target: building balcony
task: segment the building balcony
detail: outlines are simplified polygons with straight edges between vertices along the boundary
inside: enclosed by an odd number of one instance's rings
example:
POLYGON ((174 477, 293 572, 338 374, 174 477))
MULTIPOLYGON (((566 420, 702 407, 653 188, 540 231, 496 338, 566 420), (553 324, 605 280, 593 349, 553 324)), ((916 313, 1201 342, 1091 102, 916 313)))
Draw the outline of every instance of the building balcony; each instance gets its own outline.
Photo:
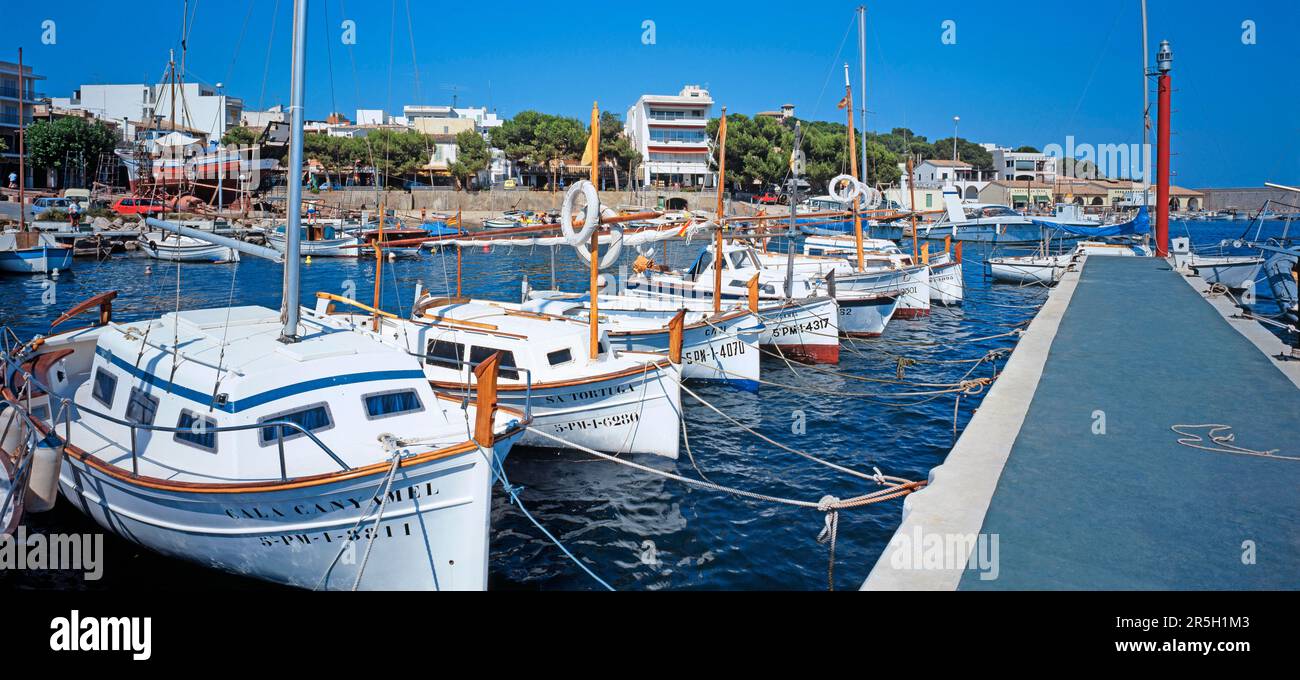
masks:
MULTIPOLYGON (((19 97, 19 91, 16 85, 12 85, 0 84, 0 98, 17 100, 19 97)), ((44 100, 46 97, 44 93, 28 90, 24 99, 24 101, 36 103, 44 100)))

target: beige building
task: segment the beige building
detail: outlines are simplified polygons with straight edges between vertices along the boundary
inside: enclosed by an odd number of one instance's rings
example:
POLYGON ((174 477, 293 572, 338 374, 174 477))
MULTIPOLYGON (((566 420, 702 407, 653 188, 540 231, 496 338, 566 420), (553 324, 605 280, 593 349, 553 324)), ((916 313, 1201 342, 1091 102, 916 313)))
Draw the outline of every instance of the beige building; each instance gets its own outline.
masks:
POLYGON ((998 180, 989 183, 979 193, 979 201, 985 203, 1009 206, 1016 209, 1020 209, 1033 206, 1042 207, 1050 206, 1053 202, 1054 196, 1054 184, 1037 181, 1012 181, 998 180))

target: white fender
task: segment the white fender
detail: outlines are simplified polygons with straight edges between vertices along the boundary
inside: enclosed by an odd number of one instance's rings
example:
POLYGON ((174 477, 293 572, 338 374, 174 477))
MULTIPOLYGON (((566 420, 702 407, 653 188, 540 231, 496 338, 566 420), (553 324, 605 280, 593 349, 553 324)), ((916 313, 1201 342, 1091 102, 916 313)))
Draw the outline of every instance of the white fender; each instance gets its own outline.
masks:
POLYGON ((37 441, 32 454, 31 470, 28 483, 28 490, 25 500, 26 510, 30 512, 44 512, 53 508, 58 498, 59 490, 59 480, 62 457, 61 446, 52 435, 37 441))
POLYGON ((600 221, 601 209, 596 188, 587 180, 582 180, 574 184, 567 190, 561 207, 560 224, 565 240, 572 246, 577 247, 588 241, 592 233, 600 221), (573 217, 574 200, 580 191, 586 199, 582 231, 575 233, 572 225, 573 217))

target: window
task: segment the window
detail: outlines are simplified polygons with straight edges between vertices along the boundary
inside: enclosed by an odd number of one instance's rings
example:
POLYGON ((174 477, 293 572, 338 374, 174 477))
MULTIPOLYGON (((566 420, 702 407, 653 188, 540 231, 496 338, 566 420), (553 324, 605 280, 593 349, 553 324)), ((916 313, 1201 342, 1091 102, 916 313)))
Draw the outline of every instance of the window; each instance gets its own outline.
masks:
MULTIPOLYGON (((332 427, 332 421, 327 407, 324 403, 307 408, 265 417, 258 422, 284 422, 296 424, 305 430, 311 432, 323 431, 332 427)), ((276 443, 281 430, 283 430, 283 440, 288 441, 294 438, 304 436, 302 432, 295 428, 276 426, 260 428, 260 443, 264 446, 276 443)))
POLYGON ((933 200, 933 195, 927 192, 926 197, 926 207, 928 208, 932 207, 933 200))
POLYGON ((131 422, 147 426, 153 424, 158 404, 158 399, 137 388, 132 387, 128 403, 126 407, 126 419, 131 422))
POLYGON ((92 392, 92 396, 107 408, 112 408, 115 389, 117 378, 113 375, 102 368, 96 370, 92 392))
POLYGON ((182 430, 174 434, 174 440, 208 451, 215 452, 217 448, 216 435, 214 431, 217 426, 216 421, 194 413, 188 410, 182 410, 177 422, 176 427, 182 430))
POLYGON ((501 353, 499 365, 499 376, 504 378, 515 379, 519 379, 519 374, 516 368, 515 360, 512 352, 488 347, 476 346, 471 349, 470 363, 476 366, 480 363, 487 360, 491 355, 497 352, 501 353))
POLYGON ((435 339, 429 341, 426 348, 425 363, 431 365, 441 365, 453 368, 459 368, 463 360, 464 352, 464 344, 435 339))
POLYGON ((552 366, 560 365, 572 361, 572 351, 568 348, 563 349, 550 352, 547 355, 549 363, 552 366))
POLYGON ((422 404, 415 390, 402 390, 373 394, 364 396, 363 398, 368 418, 373 419, 381 418, 416 412, 423 410, 422 404))

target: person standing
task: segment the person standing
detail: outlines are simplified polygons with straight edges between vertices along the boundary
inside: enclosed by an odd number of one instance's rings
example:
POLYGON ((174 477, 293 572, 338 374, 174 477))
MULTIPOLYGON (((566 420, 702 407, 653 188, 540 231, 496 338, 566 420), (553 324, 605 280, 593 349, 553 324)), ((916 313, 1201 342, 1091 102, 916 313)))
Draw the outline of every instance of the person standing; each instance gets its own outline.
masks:
POLYGON ((67 213, 70 226, 75 230, 80 221, 80 206, 76 200, 72 200, 68 208, 67 213))

